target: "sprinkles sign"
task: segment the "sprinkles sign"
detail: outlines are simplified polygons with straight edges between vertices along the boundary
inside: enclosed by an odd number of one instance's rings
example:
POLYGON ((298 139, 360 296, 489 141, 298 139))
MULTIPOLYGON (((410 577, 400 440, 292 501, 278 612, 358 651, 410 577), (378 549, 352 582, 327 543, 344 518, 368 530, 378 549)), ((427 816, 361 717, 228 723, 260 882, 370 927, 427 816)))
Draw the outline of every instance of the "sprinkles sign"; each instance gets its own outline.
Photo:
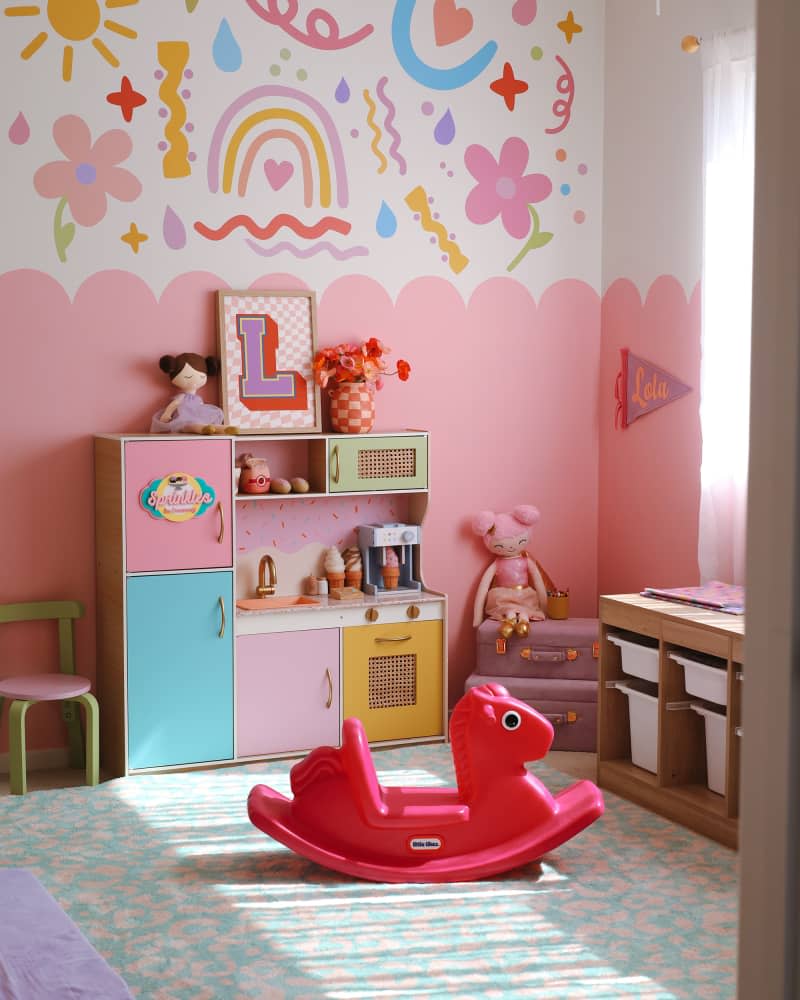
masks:
POLYGON ((184 522, 204 514, 215 502, 215 492, 213 487, 200 478, 184 472, 174 472, 151 482, 140 492, 140 503, 143 509, 154 518, 175 522, 184 522))

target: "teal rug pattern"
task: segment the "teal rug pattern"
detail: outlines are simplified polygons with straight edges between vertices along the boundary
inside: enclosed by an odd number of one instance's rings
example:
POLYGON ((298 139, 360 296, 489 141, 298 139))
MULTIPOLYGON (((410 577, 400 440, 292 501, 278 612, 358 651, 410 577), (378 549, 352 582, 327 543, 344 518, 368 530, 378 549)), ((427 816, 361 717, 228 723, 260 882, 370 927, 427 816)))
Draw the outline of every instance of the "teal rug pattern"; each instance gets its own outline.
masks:
MULTIPOLYGON (((468 883, 391 885, 359 881, 320 868, 264 836, 248 822, 245 799, 254 783, 266 783, 288 795, 290 761, 274 761, 211 771, 142 775, 84 787, 0 797, 0 865, 30 869, 141 1000, 366 1000, 370 998, 492 1000, 496 998, 697 1000, 735 997, 738 872, 736 853, 608 793, 604 817, 540 861, 492 879, 468 883)), ((386 785, 454 785, 450 747, 438 745, 377 751, 374 755, 380 781, 386 785)), ((575 780, 543 764, 531 767, 554 793, 575 780)))

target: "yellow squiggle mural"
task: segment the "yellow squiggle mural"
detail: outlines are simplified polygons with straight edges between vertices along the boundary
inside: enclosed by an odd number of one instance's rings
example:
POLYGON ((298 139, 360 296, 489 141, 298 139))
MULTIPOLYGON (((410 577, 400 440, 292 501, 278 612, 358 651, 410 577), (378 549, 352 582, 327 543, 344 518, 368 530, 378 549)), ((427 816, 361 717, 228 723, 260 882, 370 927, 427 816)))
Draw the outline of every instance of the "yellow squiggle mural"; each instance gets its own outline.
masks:
POLYGON ((440 249, 447 254, 449 266, 454 273, 459 274, 469 263, 469 259, 461 251, 457 244, 448 237, 447 231, 441 222, 433 219, 429 206, 427 193, 421 185, 413 189, 405 198, 405 203, 415 212, 420 214, 422 229, 437 236, 440 249))
POLYGON ((181 130, 187 119, 185 103, 180 96, 179 90, 184 70, 188 62, 189 54, 189 43, 181 41, 159 42, 157 47, 158 63, 166 70, 166 75, 159 89, 159 96, 171 113, 165 125, 164 134, 168 144, 162 163, 163 174, 165 178, 177 178, 189 176, 191 172, 191 165, 188 156, 189 148, 187 139, 181 130))
POLYGON ((380 165, 377 172, 382 173, 387 169, 388 161, 378 145, 382 137, 382 133, 378 125, 376 125, 374 118, 376 110, 376 105, 371 96, 368 89, 364 89, 363 96, 368 107, 367 123, 373 132, 374 137, 370 147, 372 151, 379 160, 380 165))

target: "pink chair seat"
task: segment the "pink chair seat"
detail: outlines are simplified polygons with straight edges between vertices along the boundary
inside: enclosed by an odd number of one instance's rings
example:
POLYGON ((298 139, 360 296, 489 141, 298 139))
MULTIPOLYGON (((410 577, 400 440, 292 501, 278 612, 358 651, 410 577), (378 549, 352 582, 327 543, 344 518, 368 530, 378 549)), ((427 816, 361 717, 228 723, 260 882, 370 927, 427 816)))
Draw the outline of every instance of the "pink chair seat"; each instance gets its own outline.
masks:
POLYGON ((33 702, 59 700, 73 698, 88 692, 91 686, 89 680, 81 676, 62 674, 39 674, 28 676, 22 676, 0 679, 0 697, 33 702))

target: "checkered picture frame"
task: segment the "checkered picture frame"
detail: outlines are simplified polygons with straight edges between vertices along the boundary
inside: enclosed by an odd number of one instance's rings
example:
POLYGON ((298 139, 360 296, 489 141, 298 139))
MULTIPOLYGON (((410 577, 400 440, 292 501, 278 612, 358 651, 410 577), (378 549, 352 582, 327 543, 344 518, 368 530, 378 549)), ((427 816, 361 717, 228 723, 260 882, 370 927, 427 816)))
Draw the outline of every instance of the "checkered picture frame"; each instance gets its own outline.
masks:
POLYGON ((313 359, 316 352, 316 301, 314 292, 297 290, 225 290, 217 292, 219 350, 221 362, 221 403, 226 424, 237 427, 240 434, 270 434, 313 433, 321 431, 320 391, 313 379, 313 359), (250 343, 248 337, 240 338, 237 326, 237 316, 267 316, 277 330, 277 347, 271 360, 273 371, 265 371, 267 355, 262 344, 250 343), (263 393, 249 393, 254 384, 264 388, 263 393), (274 396, 269 388, 273 384, 275 388, 274 396))

